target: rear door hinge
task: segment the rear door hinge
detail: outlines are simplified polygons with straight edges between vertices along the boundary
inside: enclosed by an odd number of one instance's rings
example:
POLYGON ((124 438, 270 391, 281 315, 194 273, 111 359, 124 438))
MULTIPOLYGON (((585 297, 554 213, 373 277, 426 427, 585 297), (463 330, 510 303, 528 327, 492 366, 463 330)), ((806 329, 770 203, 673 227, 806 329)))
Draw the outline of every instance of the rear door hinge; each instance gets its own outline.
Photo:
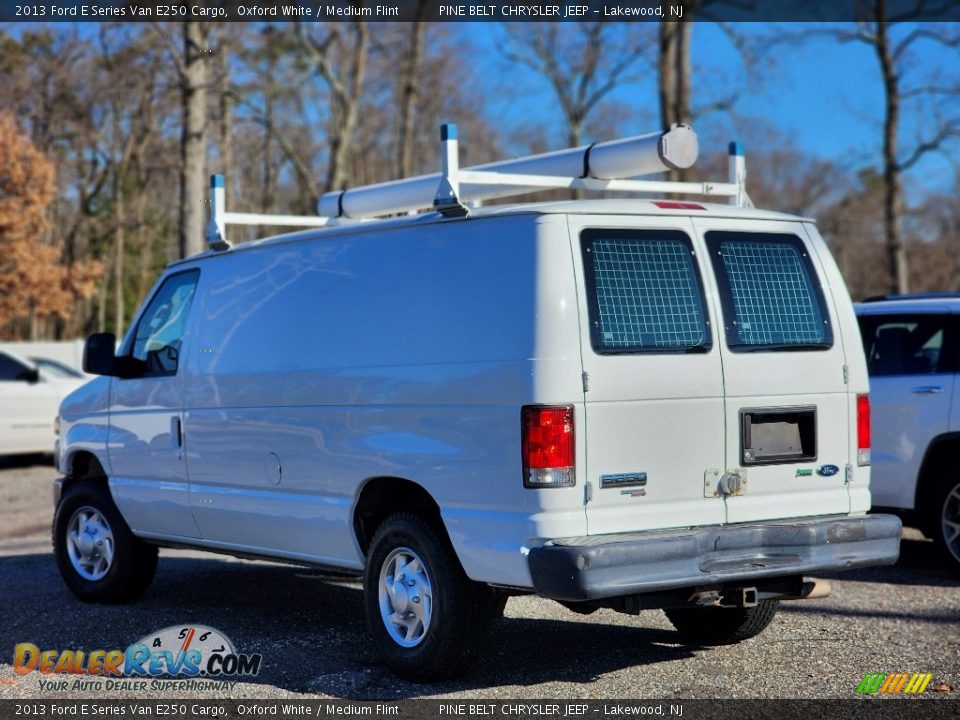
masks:
POLYGON ((853 465, 847 462, 845 469, 845 484, 851 484, 853 480, 854 470, 853 465))
POLYGON ((593 490, 591 482, 586 482, 584 489, 584 504, 589 503, 593 498, 593 490))
POLYGON ((849 384, 849 368, 845 363, 842 368, 843 380, 843 384, 849 384))
POLYGON ((589 373, 585 371, 582 374, 582 378, 583 392, 585 393, 589 391, 589 373))

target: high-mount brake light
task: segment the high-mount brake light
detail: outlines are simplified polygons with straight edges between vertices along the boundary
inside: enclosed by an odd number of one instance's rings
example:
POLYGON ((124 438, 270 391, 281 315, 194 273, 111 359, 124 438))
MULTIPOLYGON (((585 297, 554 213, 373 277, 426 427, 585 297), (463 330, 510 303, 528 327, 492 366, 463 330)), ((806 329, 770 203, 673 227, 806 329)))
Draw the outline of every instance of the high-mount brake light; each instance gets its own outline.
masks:
POLYGON ((706 208, 698 203, 678 201, 653 201, 653 204, 659 208, 666 209, 706 210, 706 208))
POLYGON ((530 488, 567 487, 575 485, 575 453, 574 408, 570 406, 524 406, 521 411, 521 436, 524 486, 530 488))

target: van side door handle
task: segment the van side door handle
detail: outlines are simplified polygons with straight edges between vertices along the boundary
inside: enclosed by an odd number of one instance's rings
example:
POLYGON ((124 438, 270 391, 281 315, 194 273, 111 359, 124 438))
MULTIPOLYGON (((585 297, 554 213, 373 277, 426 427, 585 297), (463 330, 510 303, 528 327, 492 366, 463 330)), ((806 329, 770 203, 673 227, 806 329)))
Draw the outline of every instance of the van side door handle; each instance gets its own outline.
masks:
POLYGON ((912 388, 912 393, 917 394, 938 394, 943 392, 943 386, 934 386, 917 386, 912 388))
POLYGON ((180 416, 175 416, 171 418, 171 447, 174 452, 178 453, 182 450, 183 444, 182 422, 180 416))

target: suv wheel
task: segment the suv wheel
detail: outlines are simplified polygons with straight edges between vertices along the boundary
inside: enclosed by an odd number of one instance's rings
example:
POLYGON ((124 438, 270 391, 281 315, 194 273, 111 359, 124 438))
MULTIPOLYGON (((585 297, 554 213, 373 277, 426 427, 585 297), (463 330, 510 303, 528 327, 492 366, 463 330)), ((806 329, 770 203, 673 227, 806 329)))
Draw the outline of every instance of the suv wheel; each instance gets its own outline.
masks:
POLYGON ((371 544, 364 576, 364 601, 368 624, 374 643, 391 670, 400 677, 416 681, 431 681, 451 677, 463 671, 476 659, 485 636, 490 614, 491 591, 487 586, 471 581, 464 573, 448 541, 421 518, 406 513, 389 517, 380 527, 371 544))
POLYGON ((700 645, 723 645, 736 643, 756 636, 768 626, 775 616, 779 604, 778 600, 762 600, 755 607, 737 608, 714 607, 696 608, 677 608, 664 610, 667 616, 685 642, 700 645))
POLYGON ((934 530, 931 534, 935 542, 940 549, 942 557, 954 571, 960 573, 960 481, 950 480, 942 483, 934 496, 933 505, 934 516, 929 526, 934 530))
POLYGON ((79 480, 68 487, 57 508, 53 525, 53 541, 55 558, 61 575, 72 592, 83 601, 110 604, 129 602, 142 595, 153 579, 157 563, 157 548, 141 541, 134 536, 120 514, 103 484, 79 480))

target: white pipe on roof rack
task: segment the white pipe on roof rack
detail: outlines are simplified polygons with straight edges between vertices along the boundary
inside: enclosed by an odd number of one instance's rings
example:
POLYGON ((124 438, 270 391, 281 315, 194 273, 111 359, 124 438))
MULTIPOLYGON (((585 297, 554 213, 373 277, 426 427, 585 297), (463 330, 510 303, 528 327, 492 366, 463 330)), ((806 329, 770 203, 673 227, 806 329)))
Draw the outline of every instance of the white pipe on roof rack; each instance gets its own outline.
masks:
MULTIPOLYGON (((514 175, 533 175, 604 180, 614 180, 691 167, 697 159, 698 147, 696 134, 690 126, 675 125, 669 130, 575 148, 466 168, 460 172, 504 173, 514 175)), ((358 218, 371 217, 433 207, 442 174, 428 175, 328 193, 322 196, 317 204, 320 216, 358 218)), ((523 186, 512 184, 497 185, 492 179, 482 183, 460 182, 459 202, 470 203, 517 194, 525 191, 523 186)), ((532 185, 527 189, 532 192, 542 186, 532 185)))

